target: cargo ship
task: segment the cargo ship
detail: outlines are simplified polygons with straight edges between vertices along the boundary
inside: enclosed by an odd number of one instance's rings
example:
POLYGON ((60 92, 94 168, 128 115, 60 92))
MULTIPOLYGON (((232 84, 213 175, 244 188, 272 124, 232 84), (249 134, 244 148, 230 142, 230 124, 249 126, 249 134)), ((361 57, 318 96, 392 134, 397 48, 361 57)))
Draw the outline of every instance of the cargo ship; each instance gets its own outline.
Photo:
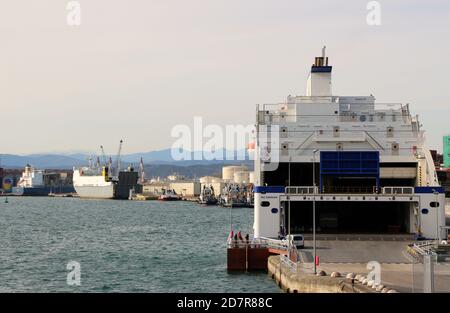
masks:
POLYGON ((47 196, 51 193, 56 194, 61 194, 72 193, 75 191, 73 185, 67 183, 61 178, 61 174, 46 173, 42 170, 33 168, 30 164, 27 164, 21 177, 18 182, 16 187, 12 187, 12 195, 23 196, 47 196))
POLYGON ((94 166, 91 158, 89 161, 88 167, 76 168, 73 169, 73 184, 76 192, 80 198, 103 199, 121 199, 125 200, 130 198, 131 193, 142 193, 142 185, 138 183, 139 174, 137 173, 131 165, 124 171, 120 171, 120 154, 122 142, 121 140, 115 168, 113 168, 111 158, 108 163, 106 163, 102 146, 103 161, 103 165, 100 164, 99 158, 94 166))
POLYGON ((88 167, 78 168, 74 168, 73 175, 73 181, 75 190, 79 197, 84 198, 112 199, 114 198, 114 182, 108 178, 108 169, 105 165, 102 170, 94 168, 88 167))

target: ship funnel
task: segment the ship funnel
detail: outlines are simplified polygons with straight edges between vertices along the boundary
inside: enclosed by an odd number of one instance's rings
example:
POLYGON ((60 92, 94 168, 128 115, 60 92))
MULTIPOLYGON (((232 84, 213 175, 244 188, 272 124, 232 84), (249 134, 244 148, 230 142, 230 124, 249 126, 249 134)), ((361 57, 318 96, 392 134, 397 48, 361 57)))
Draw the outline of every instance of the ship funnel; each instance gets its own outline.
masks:
POLYGON ((332 95, 331 90, 331 78, 332 66, 328 66, 328 58, 326 55, 326 45, 322 49, 322 57, 316 57, 313 65, 312 65, 310 73, 307 81, 306 96, 323 96, 328 97, 332 95))

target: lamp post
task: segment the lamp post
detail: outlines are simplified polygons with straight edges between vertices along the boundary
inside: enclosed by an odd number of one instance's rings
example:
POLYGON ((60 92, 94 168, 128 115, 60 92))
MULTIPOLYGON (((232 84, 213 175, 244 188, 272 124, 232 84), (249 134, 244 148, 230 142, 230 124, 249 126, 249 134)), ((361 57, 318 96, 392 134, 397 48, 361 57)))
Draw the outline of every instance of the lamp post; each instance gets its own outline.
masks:
POLYGON ((315 159, 316 154, 318 151, 318 149, 314 149, 313 152, 313 244, 314 264, 314 274, 318 273, 317 272, 316 263, 317 256, 316 251, 316 207, 315 202, 316 190, 315 171, 315 165, 316 157, 315 159))
POLYGON ((435 195, 435 199, 436 217, 436 228, 437 232, 436 237, 439 245, 440 240, 441 242, 440 234, 439 217, 439 207, 440 205, 438 201, 439 192, 437 192, 434 188, 433 190, 433 194, 435 195))

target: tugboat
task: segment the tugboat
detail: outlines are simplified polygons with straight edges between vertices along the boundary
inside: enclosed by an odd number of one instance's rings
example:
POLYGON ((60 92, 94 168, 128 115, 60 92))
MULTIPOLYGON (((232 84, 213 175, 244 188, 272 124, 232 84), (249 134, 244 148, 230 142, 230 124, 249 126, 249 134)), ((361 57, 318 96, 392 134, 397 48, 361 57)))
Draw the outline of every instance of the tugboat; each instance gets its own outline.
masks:
POLYGON ((215 205, 218 203, 218 199, 215 196, 214 190, 213 186, 209 185, 209 186, 204 185, 201 193, 199 197, 199 204, 206 205, 215 205))
POLYGON ((181 200, 181 196, 180 196, 172 189, 163 189, 163 194, 158 197, 158 200, 165 201, 177 201, 181 200))
POLYGON ((247 200, 244 192, 246 192, 237 184, 230 184, 226 186, 225 186, 222 193, 220 197, 219 204, 224 207, 239 208, 248 206, 247 205, 247 200))

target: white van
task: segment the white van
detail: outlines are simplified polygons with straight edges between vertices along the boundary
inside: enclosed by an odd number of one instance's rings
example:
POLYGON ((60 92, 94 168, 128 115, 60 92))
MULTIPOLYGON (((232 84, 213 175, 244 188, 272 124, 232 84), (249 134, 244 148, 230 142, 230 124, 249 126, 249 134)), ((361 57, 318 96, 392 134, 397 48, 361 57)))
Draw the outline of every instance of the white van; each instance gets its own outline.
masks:
POLYGON ((304 236, 301 234, 292 234, 286 236, 286 240, 290 240, 292 244, 296 246, 296 248, 304 248, 304 236))

